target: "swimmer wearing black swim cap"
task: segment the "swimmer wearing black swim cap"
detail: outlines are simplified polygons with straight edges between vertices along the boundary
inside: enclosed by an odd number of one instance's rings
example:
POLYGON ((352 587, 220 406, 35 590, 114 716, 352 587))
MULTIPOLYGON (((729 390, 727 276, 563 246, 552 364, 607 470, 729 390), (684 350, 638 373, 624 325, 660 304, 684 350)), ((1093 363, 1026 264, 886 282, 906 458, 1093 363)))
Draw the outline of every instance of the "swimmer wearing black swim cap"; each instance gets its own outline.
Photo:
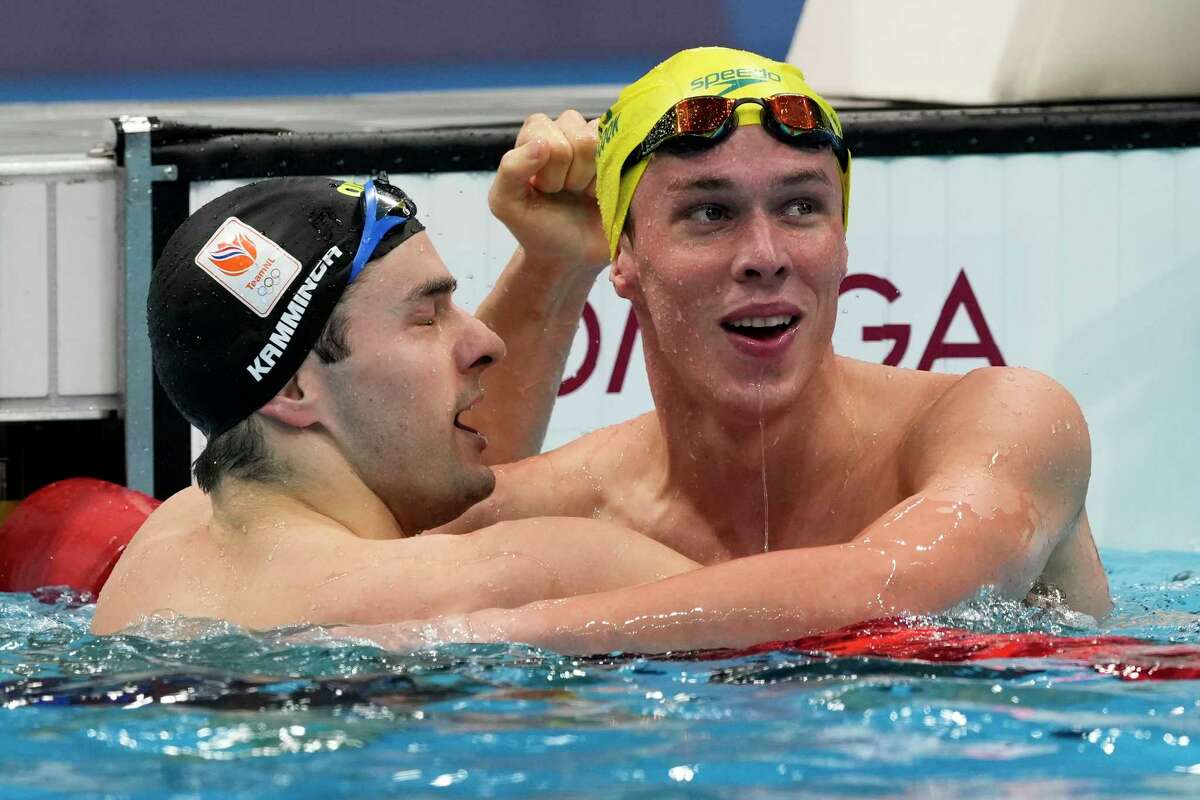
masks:
MULTIPOLYGON (((268 179, 240 187, 210 202, 191 215, 170 238, 153 272, 147 310, 155 370, 168 396, 189 422, 210 438, 218 437, 262 407, 291 379, 320 337, 346 288, 361 275, 366 262, 383 256, 425 228, 417 219, 415 204, 399 189, 380 179, 361 184, 316 177, 268 179)), ((328 340, 318 346, 318 355, 330 350, 328 340)), ((330 326, 335 337, 343 322, 330 326)))
POLYGON ((497 437, 508 453, 540 437, 586 290, 599 266, 578 248, 578 234, 557 220, 593 198, 564 183, 545 191, 530 187, 568 173, 571 164, 542 140, 507 158, 496 178, 492 202, 513 212, 510 227, 522 245, 481 312, 513 337, 528 373, 505 376, 505 345, 488 326, 453 302, 455 283, 417 217, 417 204, 400 189, 381 179, 357 183, 321 178, 274 178, 237 189, 199 208, 170 239, 151 279, 149 321, 155 368, 170 399, 209 439, 194 468, 199 486, 166 501, 136 534, 101 593, 92 630, 111 633, 157 610, 224 619, 255 629, 295 623, 369 623, 516 604, 639 583, 693 567, 692 561, 619 525, 593 520, 525 520, 462 536, 422 535, 489 496, 495 481, 479 429, 497 417, 511 420, 497 437), (478 414, 484 373, 503 378, 491 385, 490 413, 478 414), (630 557, 619 568, 597 572, 591 565, 618 552, 630 557), (505 388, 533 385, 525 394, 505 388))

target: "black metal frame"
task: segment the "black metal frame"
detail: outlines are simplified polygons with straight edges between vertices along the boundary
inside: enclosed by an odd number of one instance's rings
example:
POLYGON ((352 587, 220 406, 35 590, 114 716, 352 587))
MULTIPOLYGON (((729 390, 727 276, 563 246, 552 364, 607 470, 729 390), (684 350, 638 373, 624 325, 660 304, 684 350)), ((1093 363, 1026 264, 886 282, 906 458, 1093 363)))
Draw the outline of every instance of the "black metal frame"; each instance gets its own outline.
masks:
MULTIPOLYGON (((938 156, 976 153, 999 154, 1030 152, 1085 151, 1200 146, 1200 103, 1199 99, 1162 102, 945 109, 849 110, 841 114, 848 144, 855 157, 938 156)), ((182 182, 311 174, 411 173, 494 170, 514 140, 520 125, 515 124, 385 132, 299 133, 277 130, 239 130, 165 124, 153 137, 152 163, 174 165, 182 182)))
MULTIPOLYGON (((171 232, 187 217, 190 183, 197 181, 300 175, 493 171, 516 137, 519 124, 380 132, 300 133, 283 130, 218 128, 163 122, 151 133, 151 162, 175 169, 176 180, 153 186, 153 255, 156 260, 171 232)), ((849 148, 855 158, 1092 151, 1200 147, 1200 98, 1159 101, 974 108, 899 108, 844 111, 841 115, 849 148)), ((154 418, 155 495, 163 497, 189 484, 190 448, 187 425, 169 406, 156 384, 154 418)), ((123 152, 119 133, 116 152, 123 152)))

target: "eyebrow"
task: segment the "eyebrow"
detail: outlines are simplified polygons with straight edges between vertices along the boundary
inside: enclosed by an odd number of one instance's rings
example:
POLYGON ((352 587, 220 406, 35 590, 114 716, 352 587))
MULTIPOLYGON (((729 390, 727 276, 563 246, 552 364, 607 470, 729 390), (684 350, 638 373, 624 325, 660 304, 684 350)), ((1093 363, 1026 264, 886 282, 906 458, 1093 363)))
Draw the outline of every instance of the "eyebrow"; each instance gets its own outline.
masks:
MULTIPOLYGON (((717 191, 732 188, 734 184, 731 179, 719 176, 703 176, 689 179, 685 178, 673 181, 664 189, 666 193, 682 193, 692 191, 717 191)), ((772 181, 771 187, 787 188, 812 183, 817 183, 832 187, 832 182, 825 171, 814 169, 802 169, 781 176, 772 181)))
POLYGON ((456 291, 458 284, 456 280, 449 277, 427 280, 413 288, 405 297, 406 303, 440 295, 448 295, 456 291))
POLYGON ((669 193, 679 193, 697 190, 715 191, 732 187, 732 181, 726 178, 713 176, 703 176, 695 178, 683 178, 672 181, 664 190, 669 193))
POLYGON ((826 172, 822 170, 810 169, 803 169, 783 176, 773 181, 773 186, 784 187, 788 187, 810 183, 819 183, 828 186, 833 186, 832 182, 826 172))

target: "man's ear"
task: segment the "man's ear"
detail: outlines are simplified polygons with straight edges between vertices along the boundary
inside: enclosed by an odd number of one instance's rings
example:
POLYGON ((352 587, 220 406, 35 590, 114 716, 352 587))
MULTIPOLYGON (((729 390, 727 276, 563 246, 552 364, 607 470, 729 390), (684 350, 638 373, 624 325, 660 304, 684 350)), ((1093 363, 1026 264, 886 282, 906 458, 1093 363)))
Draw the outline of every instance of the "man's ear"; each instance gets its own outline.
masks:
POLYGON ((610 267, 610 279, 617 295, 625 299, 632 299, 634 291, 638 284, 638 275, 637 264, 632 254, 632 245, 628 233, 624 231, 620 235, 616 255, 610 267))
POLYGON ((276 395, 261 408, 259 412, 283 425, 296 428, 305 428, 314 424, 319 420, 318 405, 314 393, 306 390, 311 384, 311 379, 303 364, 300 369, 276 395))

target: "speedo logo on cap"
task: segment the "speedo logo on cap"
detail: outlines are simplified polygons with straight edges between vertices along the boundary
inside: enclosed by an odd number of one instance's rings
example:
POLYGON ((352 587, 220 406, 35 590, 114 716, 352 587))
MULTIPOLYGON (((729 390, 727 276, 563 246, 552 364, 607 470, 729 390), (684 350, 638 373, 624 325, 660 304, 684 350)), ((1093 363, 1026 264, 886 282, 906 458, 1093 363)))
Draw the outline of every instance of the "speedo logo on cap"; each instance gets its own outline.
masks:
POLYGON ((228 217, 195 256, 195 263, 256 314, 266 318, 302 270, 299 261, 270 238, 235 217, 228 217))
POLYGON ((257 383, 272 370, 289 345, 312 300, 312 293, 326 274, 334 259, 342 256, 344 252, 335 244, 325 254, 311 270, 290 301, 281 315, 268 339, 252 363, 247 365, 246 369, 257 383))
POLYGON ((600 120, 598 128, 598 143, 596 157, 599 158, 602 153, 619 131, 620 117, 620 112, 614 115, 611 107, 600 120))
POLYGON ((718 85, 724 87, 717 95, 722 96, 748 85, 772 81, 781 83, 782 79, 779 74, 761 67, 757 68, 744 67, 742 68, 732 68, 710 73, 693 79, 690 84, 691 88, 697 90, 706 90, 718 85))

